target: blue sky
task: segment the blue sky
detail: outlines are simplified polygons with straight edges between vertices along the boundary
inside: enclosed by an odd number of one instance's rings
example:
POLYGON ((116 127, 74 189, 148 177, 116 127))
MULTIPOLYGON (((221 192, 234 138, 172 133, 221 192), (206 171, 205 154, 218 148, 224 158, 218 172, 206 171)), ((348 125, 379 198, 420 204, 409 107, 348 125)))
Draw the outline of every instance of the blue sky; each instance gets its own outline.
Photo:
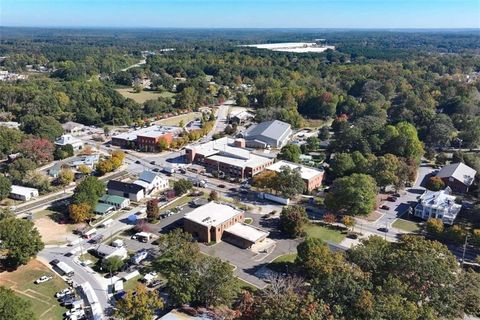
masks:
POLYGON ((223 27, 242 28, 414 28, 480 28, 480 0, 0 0, 0 26, 90 26, 113 27, 144 27, 219 28, 223 27))

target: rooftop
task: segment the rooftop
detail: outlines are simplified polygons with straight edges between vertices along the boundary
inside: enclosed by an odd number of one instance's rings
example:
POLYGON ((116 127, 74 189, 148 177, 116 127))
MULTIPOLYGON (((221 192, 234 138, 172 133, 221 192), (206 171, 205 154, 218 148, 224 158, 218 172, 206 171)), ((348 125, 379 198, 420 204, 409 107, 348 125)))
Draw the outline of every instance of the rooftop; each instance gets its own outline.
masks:
POLYGON ((212 201, 204 205, 197 208, 190 212, 185 215, 185 219, 192 221, 205 226, 211 226, 215 227, 243 212, 228 205, 217 203, 212 201))
POLYGON ((115 195, 111 195, 105 194, 98 200, 101 202, 106 202, 113 203, 119 205, 123 204, 124 201, 129 199, 119 196, 115 195))
POLYGON ((168 133, 174 133, 181 129, 180 128, 171 126, 164 126, 155 125, 147 127, 123 133, 114 136, 112 138, 125 140, 129 141, 133 141, 137 139, 137 136, 156 138, 164 135, 168 133))
POLYGON ((444 216, 456 217, 462 206, 459 204, 455 203, 456 196, 451 195, 451 190, 448 186, 446 189, 438 191, 433 191, 427 190, 420 198, 421 205, 425 207, 431 207, 429 208, 439 209, 445 212, 444 216))
POLYGON ((107 188, 109 189, 116 190, 129 193, 137 193, 141 190, 143 190, 144 189, 140 186, 136 184, 123 182, 114 180, 110 180, 107 184, 107 188))
POLYGON ((279 161, 271 165, 266 168, 268 170, 279 172, 282 170, 282 167, 288 167, 293 170, 299 170, 302 178, 308 180, 317 176, 324 173, 324 170, 305 166, 298 164, 285 161, 279 161))
POLYGON ((84 127, 84 125, 82 124, 70 121, 62 124, 61 125, 64 130, 70 131, 76 128, 80 128, 80 129, 84 127))
POLYGON ((260 240, 262 240, 267 237, 269 233, 258 228, 242 223, 235 223, 235 224, 224 230, 236 236, 247 240, 253 243, 255 243, 260 240))
POLYGON ((104 203, 97 203, 93 211, 96 213, 104 214, 112 210, 114 210, 114 208, 112 205, 104 203))
POLYGON ((473 182, 476 174, 476 170, 460 162, 461 163, 456 163, 445 166, 438 172, 436 176, 442 178, 447 178, 452 177, 461 182, 467 186, 470 186, 473 182))
POLYGON ((11 193, 14 194, 29 194, 32 192, 38 192, 38 190, 34 188, 20 186, 16 185, 12 185, 11 188, 11 193))
POLYGON ((275 51, 291 52, 298 53, 313 52, 320 53, 325 51, 329 49, 335 50, 335 46, 319 45, 314 42, 310 43, 306 42, 289 42, 287 43, 279 43, 259 44, 245 45, 248 47, 253 47, 261 49, 265 49, 275 51))
POLYGON ((271 120, 273 121, 268 121, 257 124, 251 126, 245 131, 244 135, 245 139, 252 139, 260 137, 265 137, 276 140, 282 139, 285 135, 291 128, 290 124, 277 120, 271 120))
POLYGON ((146 181, 144 182, 152 183, 158 175, 155 172, 147 170, 145 170, 141 172, 139 176, 139 180, 146 181))
POLYGON ((268 157, 261 156, 248 149, 236 147, 233 146, 234 140, 226 137, 220 139, 211 141, 203 144, 191 147, 195 152, 215 161, 229 164, 240 168, 251 167, 256 167, 270 161, 268 157))

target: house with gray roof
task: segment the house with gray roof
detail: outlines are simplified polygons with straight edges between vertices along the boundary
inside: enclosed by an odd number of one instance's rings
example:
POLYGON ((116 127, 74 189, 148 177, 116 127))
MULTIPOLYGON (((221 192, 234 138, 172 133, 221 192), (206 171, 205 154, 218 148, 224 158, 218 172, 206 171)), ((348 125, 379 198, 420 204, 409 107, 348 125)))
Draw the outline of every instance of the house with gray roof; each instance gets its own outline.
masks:
POLYGON ((469 187, 473 184, 477 171, 472 168, 460 162, 461 163, 455 163, 445 166, 435 175, 443 180, 446 186, 450 187, 453 192, 458 193, 464 193, 468 192, 469 187))
POLYGON ((253 125, 248 128, 245 132, 241 134, 245 140, 247 147, 258 148, 281 148, 287 144, 292 134, 292 130, 290 124, 277 120, 272 120, 253 125))
POLYGON ((153 191, 159 191, 167 189, 169 187, 169 183, 168 179, 164 176, 155 173, 154 171, 145 170, 140 173, 139 178, 135 181, 133 183, 142 187, 145 189, 145 194, 148 194, 153 191))

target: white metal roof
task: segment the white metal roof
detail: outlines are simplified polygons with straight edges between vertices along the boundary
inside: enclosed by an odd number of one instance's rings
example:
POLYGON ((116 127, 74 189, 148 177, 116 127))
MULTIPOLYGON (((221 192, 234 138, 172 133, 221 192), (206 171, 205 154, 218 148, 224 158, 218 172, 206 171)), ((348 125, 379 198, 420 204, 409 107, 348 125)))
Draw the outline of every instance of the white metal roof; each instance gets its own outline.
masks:
POLYGON ((300 172, 302 179, 310 180, 311 179, 315 177, 324 173, 323 169, 319 169, 305 166, 285 161, 279 161, 267 167, 267 171, 268 170, 279 172, 283 169, 281 168, 286 166, 293 170, 300 170, 300 172))
POLYGON ((476 170, 460 162, 461 163, 456 163, 445 166, 438 172, 436 176, 442 178, 447 178, 452 177, 461 182, 467 186, 470 186, 473 182, 476 174, 476 170))
POLYGON ((185 219, 192 221, 205 226, 211 226, 215 227, 243 212, 228 205, 217 203, 212 201, 204 205, 197 208, 190 212, 185 215, 185 219))
POLYGON ((237 223, 226 229, 224 230, 236 236, 247 240, 253 243, 255 243, 260 240, 262 240, 268 236, 270 234, 267 232, 251 226, 241 223, 237 223))
POLYGON ((34 188, 25 187, 16 185, 12 185, 11 188, 11 193, 13 194, 17 194, 21 195, 28 196, 33 192, 34 193, 38 193, 38 190, 34 188))

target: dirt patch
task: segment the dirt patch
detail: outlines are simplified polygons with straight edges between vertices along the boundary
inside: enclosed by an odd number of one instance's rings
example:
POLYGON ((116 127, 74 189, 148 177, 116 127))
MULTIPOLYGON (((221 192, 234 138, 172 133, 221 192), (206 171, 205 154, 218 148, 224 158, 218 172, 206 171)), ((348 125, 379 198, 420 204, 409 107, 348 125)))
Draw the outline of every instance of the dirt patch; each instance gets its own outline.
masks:
POLYGON ((46 244, 54 244, 65 243, 73 240, 76 238, 71 232, 72 226, 65 224, 61 224, 57 223, 48 217, 42 217, 33 221, 42 237, 43 242, 46 244))
POLYGON ((369 214, 365 216, 356 216, 356 218, 364 220, 369 222, 373 222, 379 219, 382 215, 381 213, 377 211, 374 211, 369 214))

